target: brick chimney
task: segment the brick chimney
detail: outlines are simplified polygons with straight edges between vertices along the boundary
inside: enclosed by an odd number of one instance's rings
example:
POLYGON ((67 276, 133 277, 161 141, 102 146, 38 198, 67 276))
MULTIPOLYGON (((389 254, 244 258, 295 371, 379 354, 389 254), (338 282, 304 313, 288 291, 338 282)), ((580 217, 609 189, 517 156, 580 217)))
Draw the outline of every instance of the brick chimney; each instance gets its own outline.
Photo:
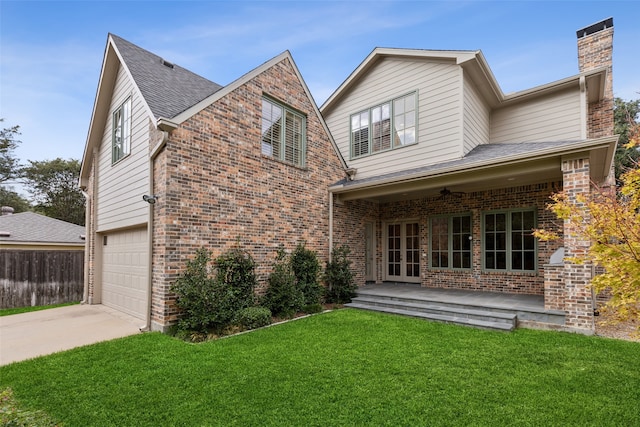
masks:
POLYGON ((577 36, 579 71, 583 73, 597 68, 606 67, 607 71, 604 93, 604 98, 600 101, 589 104, 588 109, 588 123, 587 138, 595 138, 614 135, 614 118, 613 109, 614 105, 612 81, 613 24, 613 18, 606 19, 577 31, 577 36))

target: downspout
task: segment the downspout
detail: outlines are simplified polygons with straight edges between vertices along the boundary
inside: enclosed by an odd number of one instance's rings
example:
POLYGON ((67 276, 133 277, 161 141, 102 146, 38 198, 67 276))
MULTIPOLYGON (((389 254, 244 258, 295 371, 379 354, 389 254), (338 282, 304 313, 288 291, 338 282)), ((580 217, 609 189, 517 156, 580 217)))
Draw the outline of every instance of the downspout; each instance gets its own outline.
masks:
POLYGON ((329 190, 329 262, 332 262, 333 238, 333 214, 334 216, 333 209, 333 192, 329 190))
MULTIPOLYGON (((147 304, 146 321, 146 325, 139 329, 143 332, 147 332, 152 330, 151 324, 152 310, 152 296, 153 274, 153 236, 154 214, 154 208, 155 204, 149 204, 147 227, 148 262, 147 304)), ((149 195, 154 195, 154 162, 156 157, 165 146, 169 138, 169 133, 165 131, 162 131, 162 139, 152 150, 149 157, 149 195)))
POLYGON ((89 275, 89 259, 90 249, 89 238, 93 241, 95 240, 91 234, 87 232, 86 228, 90 226, 90 216, 91 202, 89 194, 81 188, 81 192, 84 197, 86 202, 85 209, 85 251, 83 288, 83 296, 81 304, 86 304, 88 299, 89 275))

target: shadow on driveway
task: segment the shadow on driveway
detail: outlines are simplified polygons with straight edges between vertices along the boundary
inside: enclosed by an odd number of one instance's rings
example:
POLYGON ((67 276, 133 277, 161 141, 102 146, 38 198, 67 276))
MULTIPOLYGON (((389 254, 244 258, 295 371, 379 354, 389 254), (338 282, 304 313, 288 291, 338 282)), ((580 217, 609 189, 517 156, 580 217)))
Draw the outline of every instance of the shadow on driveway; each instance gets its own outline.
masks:
POLYGON ((136 334, 140 332, 139 328, 143 326, 144 321, 127 315, 103 305, 74 305, 0 317, 0 366, 15 362, 95 343, 136 334))

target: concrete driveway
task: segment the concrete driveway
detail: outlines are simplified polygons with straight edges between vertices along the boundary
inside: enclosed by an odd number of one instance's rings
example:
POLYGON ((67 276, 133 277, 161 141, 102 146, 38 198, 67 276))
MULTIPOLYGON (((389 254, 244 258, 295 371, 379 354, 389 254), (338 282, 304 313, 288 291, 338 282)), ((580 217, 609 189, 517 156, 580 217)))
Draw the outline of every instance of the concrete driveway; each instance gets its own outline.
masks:
POLYGON ((0 366, 15 362, 95 343, 136 334, 140 332, 139 328, 144 325, 144 321, 127 315, 103 305, 75 305, 32 312, 0 317, 0 366))

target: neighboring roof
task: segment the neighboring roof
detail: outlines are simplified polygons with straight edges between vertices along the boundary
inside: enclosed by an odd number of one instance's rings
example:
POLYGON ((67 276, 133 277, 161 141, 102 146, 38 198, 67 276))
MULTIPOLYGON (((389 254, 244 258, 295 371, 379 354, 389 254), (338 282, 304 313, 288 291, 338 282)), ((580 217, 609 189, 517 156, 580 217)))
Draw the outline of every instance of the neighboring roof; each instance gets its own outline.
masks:
POLYGON ((85 227, 45 216, 31 212, 24 212, 22 213, 0 216, 0 244, 5 242, 75 244, 84 245, 85 240, 80 237, 85 235, 85 227))
POLYGON ((221 89, 222 86, 177 65, 172 63, 111 33, 110 37, 123 61, 123 65, 128 69, 135 83, 156 119, 161 118, 172 118, 207 97, 221 89))
MULTIPOLYGON (((537 158, 562 155, 580 151, 591 150, 602 147, 611 148, 608 150, 611 154, 617 142, 617 136, 592 140, 574 141, 539 142, 507 143, 500 143, 479 145, 462 158, 446 162, 428 165, 422 167, 405 170, 383 175, 351 181, 344 179, 332 185, 330 189, 335 192, 343 192, 363 188, 403 181, 431 177, 446 173, 457 172, 483 167, 490 167, 496 165, 503 165, 509 162, 530 160, 537 158)), ((602 171, 596 171, 606 175, 612 159, 602 159, 602 171)))

